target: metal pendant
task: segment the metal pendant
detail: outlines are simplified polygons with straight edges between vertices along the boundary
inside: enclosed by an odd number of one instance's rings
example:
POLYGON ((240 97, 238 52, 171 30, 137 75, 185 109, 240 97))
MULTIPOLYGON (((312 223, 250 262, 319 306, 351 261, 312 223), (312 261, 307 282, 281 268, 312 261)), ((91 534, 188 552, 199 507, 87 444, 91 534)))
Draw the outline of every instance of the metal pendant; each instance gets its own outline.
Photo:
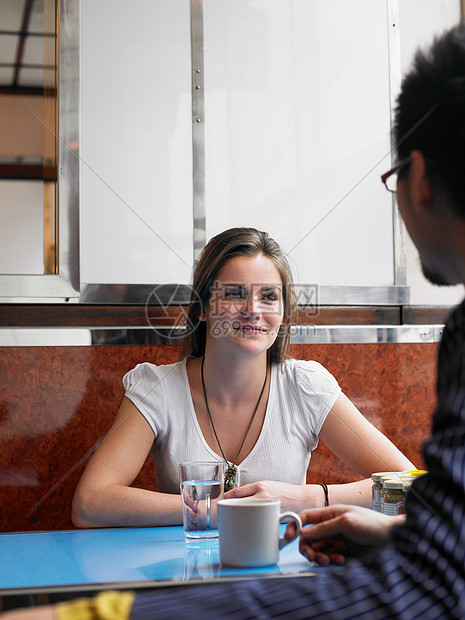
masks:
POLYGON ((228 465, 225 473, 224 480, 224 488, 225 492, 237 487, 238 485, 236 481, 237 469, 235 465, 228 465))

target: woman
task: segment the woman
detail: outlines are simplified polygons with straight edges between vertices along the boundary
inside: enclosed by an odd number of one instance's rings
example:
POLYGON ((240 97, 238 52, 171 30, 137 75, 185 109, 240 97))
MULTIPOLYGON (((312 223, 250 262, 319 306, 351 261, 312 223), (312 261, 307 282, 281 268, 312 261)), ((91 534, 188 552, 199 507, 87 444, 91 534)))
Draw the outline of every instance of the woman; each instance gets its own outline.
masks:
POLYGON ((372 426, 341 391, 335 379, 319 363, 292 360, 288 357, 289 335, 293 309, 293 288, 289 265, 279 245, 265 233, 251 228, 233 228, 217 235, 204 248, 194 271, 193 295, 180 362, 160 367, 147 363, 138 365, 124 377, 125 396, 112 428, 95 452, 82 477, 73 499, 72 520, 77 527, 170 525, 183 523, 177 466, 184 461, 223 460, 227 463, 225 484, 230 490, 224 497, 278 497, 284 510, 296 510, 336 503, 371 505, 371 472, 415 468, 385 436, 372 426), (308 463, 319 438, 337 455, 367 479, 340 485, 305 484, 308 463), (129 487, 151 451, 153 456, 158 492, 129 487))

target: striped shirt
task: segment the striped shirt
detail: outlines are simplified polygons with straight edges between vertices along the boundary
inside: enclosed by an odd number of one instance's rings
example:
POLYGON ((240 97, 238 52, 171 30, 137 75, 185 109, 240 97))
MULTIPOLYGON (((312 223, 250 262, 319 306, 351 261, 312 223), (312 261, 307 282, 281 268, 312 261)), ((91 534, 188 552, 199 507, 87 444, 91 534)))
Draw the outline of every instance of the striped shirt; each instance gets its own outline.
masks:
POLYGON ((424 459, 429 473, 415 481, 408 496, 406 506, 406 524, 393 530, 391 543, 369 556, 348 562, 344 569, 322 569, 314 576, 294 578, 276 578, 199 586, 137 595, 131 613, 132 620, 187 617, 191 619, 228 617, 235 620, 266 618, 371 619, 399 618, 405 620, 451 618, 465 618, 465 329, 465 301, 448 320, 440 347, 438 361, 437 406, 433 419, 432 435, 424 445, 424 459))

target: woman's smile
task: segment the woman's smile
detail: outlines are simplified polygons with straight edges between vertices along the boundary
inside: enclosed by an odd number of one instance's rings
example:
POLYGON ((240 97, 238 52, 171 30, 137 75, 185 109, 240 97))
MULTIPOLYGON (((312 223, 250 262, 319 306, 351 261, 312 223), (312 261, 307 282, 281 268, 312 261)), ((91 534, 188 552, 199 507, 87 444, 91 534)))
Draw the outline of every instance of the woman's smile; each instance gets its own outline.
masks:
POLYGON ((235 323, 233 325, 233 329, 241 332, 245 335, 264 335, 268 334, 269 330, 268 326, 250 325, 251 324, 242 325, 235 323))

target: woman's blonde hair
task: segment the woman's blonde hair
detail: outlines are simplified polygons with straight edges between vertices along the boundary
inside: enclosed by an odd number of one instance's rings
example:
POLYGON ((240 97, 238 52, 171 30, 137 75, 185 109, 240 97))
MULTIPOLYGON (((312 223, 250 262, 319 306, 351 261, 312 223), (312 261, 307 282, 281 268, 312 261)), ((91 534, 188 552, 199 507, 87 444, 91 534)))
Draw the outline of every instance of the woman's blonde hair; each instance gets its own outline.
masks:
POLYGON ((293 318, 295 305, 294 296, 294 287, 290 267, 284 253, 277 242, 266 233, 253 228, 239 227, 226 230, 212 238, 203 249, 194 269, 191 302, 187 319, 188 331, 183 340, 180 356, 181 360, 188 356, 199 357, 204 355, 206 343, 206 323, 199 318, 208 305, 218 273, 225 264, 231 259, 238 256, 253 256, 261 254, 270 259, 275 265, 280 275, 282 283, 283 309, 283 322, 279 330, 277 338, 267 353, 268 362, 283 364, 289 356, 290 328, 293 318))

